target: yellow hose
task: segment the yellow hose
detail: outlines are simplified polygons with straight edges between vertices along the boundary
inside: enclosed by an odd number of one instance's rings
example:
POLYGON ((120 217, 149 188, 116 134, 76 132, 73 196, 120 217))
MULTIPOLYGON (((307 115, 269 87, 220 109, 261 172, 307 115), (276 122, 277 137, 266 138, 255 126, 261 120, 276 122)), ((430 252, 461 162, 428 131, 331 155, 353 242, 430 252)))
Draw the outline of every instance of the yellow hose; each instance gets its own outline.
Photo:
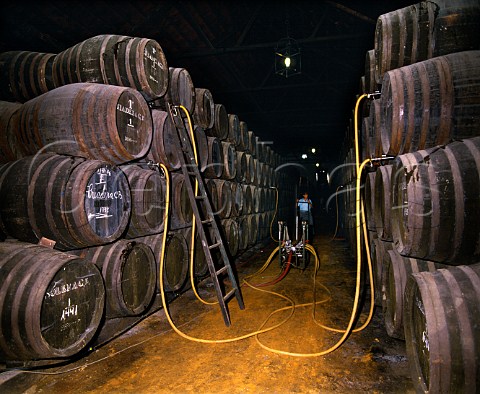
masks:
MULTIPOLYGON (((160 163, 159 164, 165 174, 166 184, 166 194, 164 220, 164 231, 162 239, 162 245, 160 259, 159 278, 162 303, 166 317, 170 325, 175 332, 184 338, 192 341, 204 343, 223 343, 232 342, 244 339, 266 332, 270 331, 284 324, 293 315, 295 307, 294 302, 286 296, 267 290, 255 288, 255 290, 275 295, 287 301, 291 304, 291 312, 287 317, 280 322, 268 328, 255 331, 242 336, 231 338, 215 340, 196 338, 188 335, 179 330, 175 325, 170 316, 165 296, 163 273, 164 267, 164 260, 166 240, 168 229, 168 222, 170 202, 170 179, 168 170, 164 164, 160 163)), ((182 106, 180 107, 187 112, 190 128, 191 126, 191 122, 187 110, 182 106)), ((273 311, 267 318, 266 321, 277 311, 273 311)), ((247 283, 248 286, 252 287, 252 286, 247 283)), ((193 230, 191 235, 194 235, 193 230)), ((262 327, 265 325, 265 322, 262 327)))
MULTIPOLYGON (((168 223, 169 195, 169 179, 168 172, 165 166, 160 164, 166 175, 167 191, 164 236, 162 242, 162 246, 160 270, 160 285, 162 301, 166 316, 171 326, 180 336, 193 341, 204 343, 226 343, 240 340, 255 336, 256 341, 262 348, 278 354, 300 357, 315 357, 325 355, 335 350, 342 345, 351 332, 357 332, 365 328, 369 323, 373 314, 374 302, 373 275, 369 250, 368 237, 363 209, 360 211, 361 199, 360 193, 361 175, 365 165, 369 163, 370 159, 365 160, 359 167, 358 128, 357 113, 360 100, 368 95, 362 95, 357 101, 355 109, 355 137, 356 159, 356 208, 357 270, 354 302, 349 322, 345 330, 339 330, 324 326, 323 327, 330 330, 343 333, 342 337, 334 345, 323 351, 314 353, 293 353, 271 348, 261 343, 258 337, 259 334, 272 330, 284 324, 293 314, 296 307, 313 305, 313 316, 315 312, 315 305, 327 300, 316 302, 315 297, 315 282, 319 264, 318 256, 314 248, 310 244, 305 245, 306 250, 313 254, 315 258, 314 281, 314 302, 297 305, 289 298, 281 294, 258 288, 250 284, 245 280, 263 272, 268 266, 280 248, 278 247, 272 252, 264 265, 255 273, 246 277, 242 282, 253 289, 278 296, 288 301, 292 305, 275 310, 269 314, 258 330, 238 337, 216 340, 197 338, 188 335, 180 331, 173 322, 169 314, 165 297, 163 279, 164 253, 168 223), (358 307, 360 292, 361 266, 361 253, 360 212, 362 212, 363 228, 366 244, 370 283, 372 293, 370 311, 366 322, 359 328, 352 330, 358 307), (277 324, 263 330, 272 315, 285 310, 290 310, 289 316, 277 324)), ((193 257, 195 234, 193 220, 192 227, 192 238, 190 270, 193 279, 193 257)), ((180 105, 187 115, 192 140, 194 142, 193 129, 188 111, 180 105)), ((196 292, 192 278, 193 289, 198 299, 205 303, 196 292)), ((198 182, 194 193, 197 193, 198 182)), ((198 163, 197 158, 195 153, 195 158, 198 163)))
MULTIPOLYGON (((190 280, 192 289, 197 299, 201 302, 207 305, 213 305, 218 304, 218 301, 206 301, 198 294, 195 283, 194 266, 195 237, 196 235, 196 220, 195 215, 192 215, 192 225, 190 249, 190 260, 189 264, 190 280)), ((189 128, 189 132, 194 154, 195 162, 198 166, 198 157, 196 147, 196 142, 195 138, 192 124, 191 117, 188 111, 184 106, 180 105, 179 108, 183 110, 186 115, 188 122, 189 128)), ((196 180, 195 185, 195 191, 194 193, 197 197, 198 189, 198 180, 196 180)))
POLYGON ((271 239, 275 242, 279 242, 279 240, 276 240, 273 235, 272 228, 275 217, 277 215, 278 205, 278 191, 277 187, 274 187, 276 192, 275 205, 275 210, 274 215, 270 223, 270 233, 271 239))
POLYGON ((339 211, 338 206, 338 190, 343 186, 339 185, 341 186, 338 186, 335 193, 336 211, 336 225, 334 233, 331 240, 333 241, 335 238, 337 234, 338 228, 339 211))

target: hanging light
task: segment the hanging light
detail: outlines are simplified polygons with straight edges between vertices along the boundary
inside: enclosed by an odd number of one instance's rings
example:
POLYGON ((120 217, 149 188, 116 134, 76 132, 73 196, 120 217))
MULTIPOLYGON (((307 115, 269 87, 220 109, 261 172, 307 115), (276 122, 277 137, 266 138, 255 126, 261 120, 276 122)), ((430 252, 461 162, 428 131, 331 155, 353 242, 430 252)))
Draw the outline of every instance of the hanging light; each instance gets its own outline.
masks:
POLYGON ((297 42, 292 38, 287 36, 286 38, 282 38, 277 44, 275 51, 275 73, 280 75, 287 77, 301 73, 301 52, 297 42))
POLYGON ((301 59, 300 48, 296 40, 290 37, 290 26, 289 21, 288 2, 284 3, 286 7, 285 11, 286 15, 285 25, 286 23, 286 37, 279 40, 275 49, 275 73, 287 77, 301 73, 301 59))

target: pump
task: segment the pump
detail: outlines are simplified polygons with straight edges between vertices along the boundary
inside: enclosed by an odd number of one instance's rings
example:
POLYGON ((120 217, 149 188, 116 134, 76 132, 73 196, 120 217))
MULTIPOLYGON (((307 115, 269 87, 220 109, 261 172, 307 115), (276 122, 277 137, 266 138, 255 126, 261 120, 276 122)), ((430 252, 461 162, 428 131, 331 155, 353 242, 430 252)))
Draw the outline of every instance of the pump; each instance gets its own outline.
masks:
POLYGON ((298 269, 305 270, 305 269, 309 262, 309 254, 306 249, 306 243, 308 243, 308 221, 301 221, 302 231, 302 237, 295 243, 290 239, 286 222, 282 221, 278 221, 279 237, 278 236, 279 248, 279 263, 282 268, 289 260, 291 266, 298 269))

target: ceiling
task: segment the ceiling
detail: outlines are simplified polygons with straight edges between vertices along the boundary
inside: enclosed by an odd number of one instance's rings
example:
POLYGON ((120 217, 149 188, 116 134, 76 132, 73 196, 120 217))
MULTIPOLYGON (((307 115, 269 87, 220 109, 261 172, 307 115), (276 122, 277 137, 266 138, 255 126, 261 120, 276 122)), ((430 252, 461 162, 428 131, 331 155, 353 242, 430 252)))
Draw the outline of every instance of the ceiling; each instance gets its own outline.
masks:
POLYGON ((196 87, 210 89, 214 102, 224 104, 228 113, 237 114, 262 141, 273 141, 273 150, 282 154, 299 154, 307 148, 316 147, 322 165, 328 166, 343 160, 342 146, 351 120, 356 97, 360 92, 360 81, 365 72, 365 57, 368 50, 373 49, 375 27, 377 16, 414 3, 410 1, 362 1, 340 0, 336 1, 204 0, 149 1, 145 0, 61 1, 29 1, 23 0, 3 5, 0 20, 0 51, 19 50, 58 53, 88 38, 102 34, 116 34, 155 39, 161 45, 170 67, 182 67, 188 70, 196 87), (277 42, 288 35, 296 40, 301 50, 301 74, 286 77, 275 74, 274 55, 277 42))

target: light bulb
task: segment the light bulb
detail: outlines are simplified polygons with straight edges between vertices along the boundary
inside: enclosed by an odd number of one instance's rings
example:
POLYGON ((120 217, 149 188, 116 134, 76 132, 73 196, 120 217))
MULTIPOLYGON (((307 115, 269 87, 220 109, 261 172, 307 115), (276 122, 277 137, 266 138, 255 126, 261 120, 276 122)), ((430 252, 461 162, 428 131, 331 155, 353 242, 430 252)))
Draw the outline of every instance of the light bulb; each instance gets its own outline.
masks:
POLYGON ((284 61, 286 67, 289 68, 291 63, 291 61, 290 57, 287 56, 284 61))

